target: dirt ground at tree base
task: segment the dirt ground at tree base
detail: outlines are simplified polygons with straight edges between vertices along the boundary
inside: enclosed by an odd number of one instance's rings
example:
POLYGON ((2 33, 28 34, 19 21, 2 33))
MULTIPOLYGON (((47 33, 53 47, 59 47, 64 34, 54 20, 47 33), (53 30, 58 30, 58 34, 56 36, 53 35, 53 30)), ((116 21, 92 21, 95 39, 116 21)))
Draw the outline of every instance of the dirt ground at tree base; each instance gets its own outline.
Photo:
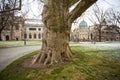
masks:
POLYGON ((51 66, 57 66, 63 64, 69 63, 71 61, 66 61, 62 63, 51 65, 49 64, 45 65, 37 62, 37 63, 32 64, 32 62, 34 58, 36 55, 35 55, 33 56, 32 56, 26 59, 20 63, 21 66, 27 68, 45 68, 51 66))

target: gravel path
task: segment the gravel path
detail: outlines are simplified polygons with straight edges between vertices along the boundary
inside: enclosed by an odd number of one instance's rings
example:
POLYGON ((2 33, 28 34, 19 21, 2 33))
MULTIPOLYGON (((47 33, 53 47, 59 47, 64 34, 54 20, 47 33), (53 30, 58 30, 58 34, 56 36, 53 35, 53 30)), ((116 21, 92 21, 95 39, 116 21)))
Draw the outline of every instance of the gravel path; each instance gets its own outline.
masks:
POLYGON ((0 72, 8 65, 15 60, 20 57, 33 51, 38 50, 42 47, 40 46, 25 46, 23 47, 18 47, 10 48, 6 48, 0 49, 0 72))

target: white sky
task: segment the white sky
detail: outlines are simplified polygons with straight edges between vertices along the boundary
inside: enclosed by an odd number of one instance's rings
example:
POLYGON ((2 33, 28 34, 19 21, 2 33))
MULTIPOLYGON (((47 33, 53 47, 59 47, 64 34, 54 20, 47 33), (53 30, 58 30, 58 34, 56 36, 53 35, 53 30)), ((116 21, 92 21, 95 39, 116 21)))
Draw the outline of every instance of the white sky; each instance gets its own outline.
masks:
MULTIPOLYGON (((29 9, 29 11, 26 17, 31 18, 41 19, 41 14, 43 6, 43 4, 39 2, 37 1, 39 0, 22 0, 24 1, 23 4, 24 2, 22 9, 22 11, 23 13, 28 11, 29 9)), ((120 11, 120 0, 99 0, 97 1, 98 5, 99 6, 103 9, 105 10, 111 8, 112 8, 116 10, 120 11)), ((88 16, 92 15, 90 14, 92 13, 88 11, 91 10, 91 8, 87 10, 88 12, 87 15, 83 15, 75 21, 78 23, 74 23, 72 28, 75 29, 73 28, 77 28, 81 20, 85 20, 88 24, 88 25, 92 25, 92 24, 87 17, 88 16)))
POLYGON ((38 1, 40 0, 23 0, 22 13, 23 11, 23 13, 28 11, 28 12, 26 16, 26 17, 30 18, 41 19, 41 14, 43 6, 43 4, 38 1))
MULTIPOLYGON (((97 3, 100 8, 104 10, 106 10, 112 8, 112 9, 120 11, 120 0, 98 0, 97 3)), ((71 26, 73 26, 72 29, 78 28, 79 24, 82 20, 85 20, 87 22, 88 26, 93 25, 93 23, 87 18, 92 15, 91 11, 92 9, 92 5, 87 11, 85 14, 84 16, 84 14, 76 20, 74 24, 71 26), (76 24, 76 22, 77 22, 77 23, 76 24)))

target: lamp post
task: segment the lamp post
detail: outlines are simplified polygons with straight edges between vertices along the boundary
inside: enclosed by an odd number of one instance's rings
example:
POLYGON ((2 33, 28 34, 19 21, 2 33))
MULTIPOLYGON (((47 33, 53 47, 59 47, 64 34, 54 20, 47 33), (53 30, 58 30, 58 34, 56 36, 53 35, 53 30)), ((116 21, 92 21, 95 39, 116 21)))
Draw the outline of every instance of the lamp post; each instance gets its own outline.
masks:
POLYGON ((24 46, 26 46, 26 36, 27 38, 26 32, 26 28, 24 26, 24 46))

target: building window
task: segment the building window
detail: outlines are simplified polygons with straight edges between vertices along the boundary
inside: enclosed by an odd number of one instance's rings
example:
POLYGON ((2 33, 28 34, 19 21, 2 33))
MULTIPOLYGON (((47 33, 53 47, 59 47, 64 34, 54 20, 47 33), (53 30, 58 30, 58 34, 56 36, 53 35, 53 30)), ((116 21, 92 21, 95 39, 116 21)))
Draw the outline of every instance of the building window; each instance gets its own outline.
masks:
POLYGON ((27 34, 25 32, 24 36, 25 40, 27 38, 27 34))
POLYGON ((31 32, 29 35, 30 40, 32 37, 31 32))
POLYGON ((16 26, 16 30, 19 30, 19 26, 16 26))
POLYGON ((35 28, 29 28, 29 30, 34 31, 37 29, 35 28))
POLYGON ((16 30, 19 30, 19 26, 20 25, 16 24, 15 25, 16 30))
POLYGON ((120 37, 115 38, 118 40, 119 38, 120 37))
POLYGON ((34 38, 36 39, 36 34, 34 34, 34 38))
POLYGON ((7 34, 6 36, 6 40, 9 40, 9 36, 7 34))
POLYGON ((41 38, 41 34, 39 32, 38 37, 40 40, 41 38))
POLYGON ((41 31, 41 28, 38 28, 39 31, 41 31))

